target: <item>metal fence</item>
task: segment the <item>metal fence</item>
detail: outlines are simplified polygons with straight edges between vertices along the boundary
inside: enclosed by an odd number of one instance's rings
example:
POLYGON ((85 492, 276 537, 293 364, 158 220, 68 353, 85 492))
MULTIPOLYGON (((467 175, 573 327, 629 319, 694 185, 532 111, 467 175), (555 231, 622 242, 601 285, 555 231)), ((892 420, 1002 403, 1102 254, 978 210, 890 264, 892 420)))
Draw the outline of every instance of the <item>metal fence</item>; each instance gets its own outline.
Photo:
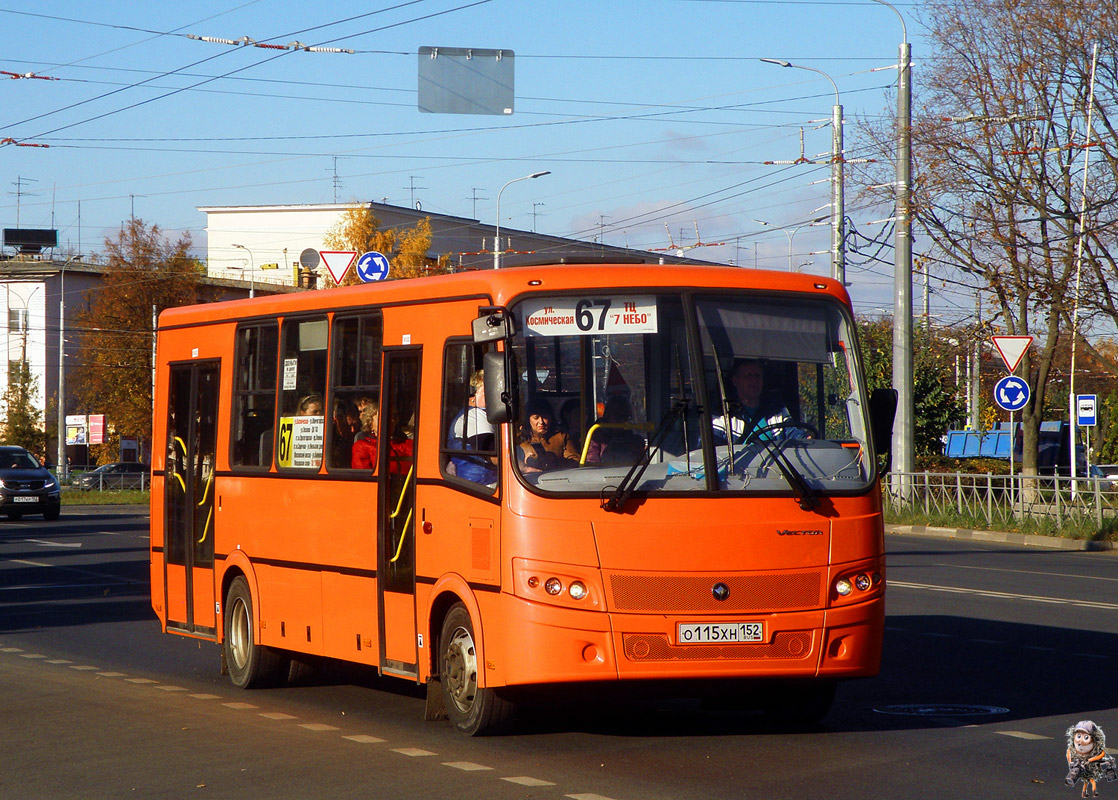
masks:
POLYGON ((1071 521, 1103 528, 1104 523, 1118 517, 1118 490, 1112 481, 1098 478, 1044 476, 917 472, 913 473, 893 472, 883 481, 886 507, 895 512, 915 511, 927 516, 971 518, 984 521, 989 525, 1006 520, 1046 522, 1059 527, 1071 521))

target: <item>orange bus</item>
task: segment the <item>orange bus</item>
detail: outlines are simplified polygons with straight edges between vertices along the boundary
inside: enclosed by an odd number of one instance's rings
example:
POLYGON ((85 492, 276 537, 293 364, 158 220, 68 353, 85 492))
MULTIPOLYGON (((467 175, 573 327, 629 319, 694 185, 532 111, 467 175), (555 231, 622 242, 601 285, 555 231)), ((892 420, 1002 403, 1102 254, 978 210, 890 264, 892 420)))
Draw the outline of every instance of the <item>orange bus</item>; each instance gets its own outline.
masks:
POLYGON ((879 668, 884 620, 885 567, 878 458, 892 421, 889 392, 866 397, 849 298, 837 282, 813 276, 722 267, 609 264, 520 267, 177 308, 159 315, 151 504, 151 592, 163 630, 221 644, 222 668, 239 688, 276 685, 319 658, 356 662, 427 687, 427 717, 446 718, 468 735, 506 728, 518 701, 544 686, 621 684, 728 693, 757 686, 783 717, 819 717, 829 709, 837 679, 874 675, 879 668))

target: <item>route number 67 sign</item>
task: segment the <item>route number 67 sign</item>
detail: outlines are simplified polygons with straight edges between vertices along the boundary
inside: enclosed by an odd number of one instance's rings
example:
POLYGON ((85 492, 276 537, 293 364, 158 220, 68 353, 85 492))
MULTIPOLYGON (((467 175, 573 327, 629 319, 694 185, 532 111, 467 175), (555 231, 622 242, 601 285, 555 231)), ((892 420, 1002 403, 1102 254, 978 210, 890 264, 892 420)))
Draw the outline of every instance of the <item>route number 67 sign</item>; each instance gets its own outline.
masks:
POLYGON ((530 337, 638 333, 657 333, 657 314, 655 296, 625 295, 625 296, 532 298, 522 304, 525 335, 530 337))

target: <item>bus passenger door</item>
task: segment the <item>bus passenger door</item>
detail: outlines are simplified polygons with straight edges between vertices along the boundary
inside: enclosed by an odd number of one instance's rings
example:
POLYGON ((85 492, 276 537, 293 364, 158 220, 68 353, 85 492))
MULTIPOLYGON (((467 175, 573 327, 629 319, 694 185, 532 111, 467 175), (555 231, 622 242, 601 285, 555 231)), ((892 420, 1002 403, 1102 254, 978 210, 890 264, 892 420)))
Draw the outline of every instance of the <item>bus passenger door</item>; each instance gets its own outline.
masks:
POLYGON ((418 659, 415 598, 415 509, 417 416, 419 404, 420 351, 416 349, 384 351, 384 378, 380 403, 382 425, 379 458, 380 501, 378 535, 378 588, 380 655, 380 668, 383 673, 415 678, 418 674, 418 659))
POLYGON ((167 625, 169 629, 211 637, 216 637, 216 619, 214 577, 214 488, 219 378, 219 361, 171 366, 164 484, 165 520, 165 574, 167 625))

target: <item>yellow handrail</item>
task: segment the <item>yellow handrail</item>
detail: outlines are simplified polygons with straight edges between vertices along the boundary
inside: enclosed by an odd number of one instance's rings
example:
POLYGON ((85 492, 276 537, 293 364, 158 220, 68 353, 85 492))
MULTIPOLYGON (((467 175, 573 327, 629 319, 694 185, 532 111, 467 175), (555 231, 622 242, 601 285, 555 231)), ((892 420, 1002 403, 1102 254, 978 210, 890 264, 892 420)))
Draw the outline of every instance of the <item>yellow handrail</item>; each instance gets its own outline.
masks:
POLYGON ((409 510, 409 512, 404 524, 402 534, 398 546, 394 555, 390 560, 390 563, 395 563, 401 555, 402 549, 409 527, 414 509, 415 508, 409 510))
POLYGON ((395 519, 401 511, 408 486, 414 471, 414 463, 406 476, 405 482, 401 488, 398 504, 394 512, 390 515, 390 519, 395 519))
POLYGON ((585 465, 588 452, 594 433, 600 429, 620 429, 648 431, 652 431, 655 426, 651 423, 594 423, 588 430, 579 461, 580 466, 585 465))

